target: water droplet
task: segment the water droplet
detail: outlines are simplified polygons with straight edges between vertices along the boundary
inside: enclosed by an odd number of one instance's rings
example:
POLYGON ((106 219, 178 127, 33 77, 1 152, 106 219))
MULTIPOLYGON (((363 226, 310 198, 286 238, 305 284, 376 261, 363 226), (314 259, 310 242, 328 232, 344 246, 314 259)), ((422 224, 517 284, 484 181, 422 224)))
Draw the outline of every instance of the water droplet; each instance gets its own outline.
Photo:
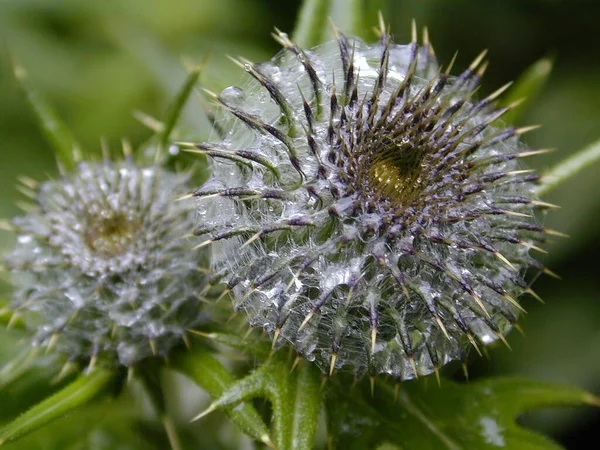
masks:
POLYGON ((224 103, 231 105, 238 105, 242 103, 245 98, 245 94, 243 90, 238 87, 234 86, 229 86, 222 91, 219 97, 224 103))

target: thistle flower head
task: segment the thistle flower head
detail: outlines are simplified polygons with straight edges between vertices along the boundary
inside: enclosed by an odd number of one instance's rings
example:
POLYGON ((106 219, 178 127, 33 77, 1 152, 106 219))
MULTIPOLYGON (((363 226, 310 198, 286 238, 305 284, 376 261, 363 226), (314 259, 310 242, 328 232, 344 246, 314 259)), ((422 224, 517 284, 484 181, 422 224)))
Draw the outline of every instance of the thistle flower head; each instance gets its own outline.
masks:
POLYGON ((416 35, 408 46, 394 44, 382 25, 379 42, 373 45, 339 34, 336 40, 308 50, 299 48, 283 33, 274 34, 285 50, 268 63, 239 62, 253 79, 244 89, 229 87, 215 98, 231 119, 216 123, 221 140, 195 145, 195 151, 212 157, 212 177, 196 192, 202 224, 196 230, 213 248, 213 265, 231 289, 235 308, 245 313, 251 325, 268 331, 276 346, 288 340, 304 358, 315 361, 326 373, 346 367, 357 375, 385 373, 404 380, 428 374, 452 360, 465 360, 467 349, 501 339, 516 321, 521 307, 515 298, 529 289, 523 277, 528 267, 542 268, 528 253, 545 231, 531 218, 537 203, 531 183, 538 177, 518 168, 518 159, 533 153, 518 138, 526 130, 496 125, 507 108, 494 107, 499 91, 479 101, 473 97, 485 68, 482 54, 459 76, 450 76, 450 66, 440 69, 425 31, 422 45, 417 44, 416 35))
POLYGON ((88 362, 99 359, 110 365, 119 363, 128 367, 153 354, 163 356, 184 337, 186 328, 197 325, 201 319, 197 294, 203 280, 198 268, 198 254, 190 253, 188 243, 183 237, 192 225, 194 213, 174 198, 187 190, 188 176, 169 172, 156 165, 140 166, 127 160, 122 162, 80 163, 73 173, 62 174, 58 179, 39 184, 29 181, 24 181, 32 191, 33 206, 27 215, 13 219, 12 226, 17 234, 17 247, 6 259, 15 287, 13 307, 34 333, 34 345, 53 346, 73 360, 88 362))

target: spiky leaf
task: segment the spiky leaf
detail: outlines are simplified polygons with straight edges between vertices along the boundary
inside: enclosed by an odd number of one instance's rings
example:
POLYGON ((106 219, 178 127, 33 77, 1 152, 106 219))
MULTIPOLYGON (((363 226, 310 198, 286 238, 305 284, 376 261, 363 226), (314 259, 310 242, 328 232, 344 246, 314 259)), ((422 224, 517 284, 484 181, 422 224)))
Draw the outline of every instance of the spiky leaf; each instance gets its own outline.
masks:
MULTIPOLYGON (((215 357, 205 350, 201 349, 179 353, 171 360, 171 366, 193 380, 213 397, 217 397, 234 384, 233 376, 215 357)), ((249 404, 243 404, 240 408, 232 409, 228 408, 224 411, 234 423, 246 434, 252 438, 263 442, 267 445, 271 446, 268 429, 254 407, 249 404)))
POLYGON ((107 392, 115 378, 115 372, 95 368, 91 373, 82 375, 70 384, 55 394, 44 400, 17 418, 0 431, 0 445, 16 440, 74 410, 79 407, 88 403, 101 394, 107 392))
POLYGON ((440 388, 424 380, 403 384, 396 393, 393 387, 383 382, 376 384, 372 397, 368 386, 359 386, 349 392, 343 383, 333 383, 326 396, 328 431, 334 444, 332 448, 356 449, 373 448, 381 444, 394 444, 402 448, 435 449, 487 449, 497 447, 528 450, 559 449, 559 445, 544 436, 519 426, 515 421, 520 414, 536 408, 573 405, 598 404, 598 399, 577 388, 549 383, 509 378, 497 378, 462 384, 443 380, 440 388))
POLYGON ((199 415, 197 419, 217 409, 230 408, 252 398, 266 398, 272 404, 273 438, 275 446, 278 450, 313 448, 319 413, 321 409, 321 394, 318 370, 310 364, 301 363, 295 369, 295 362, 280 353, 274 355, 249 375, 236 383, 230 385, 208 409, 199 415))

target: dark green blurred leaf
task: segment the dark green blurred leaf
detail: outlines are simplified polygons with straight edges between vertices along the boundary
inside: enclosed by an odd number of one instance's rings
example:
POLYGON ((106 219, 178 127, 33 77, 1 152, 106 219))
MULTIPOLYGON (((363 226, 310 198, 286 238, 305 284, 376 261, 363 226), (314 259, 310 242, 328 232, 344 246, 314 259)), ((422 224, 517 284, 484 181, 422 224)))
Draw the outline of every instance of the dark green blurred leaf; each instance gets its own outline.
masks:
MULTIPOLYGON (((598 327, 598 319, 600 315, 597 286, 582 275, 576 277, 565 273, 565 281, 552 280, 549 286, 539 292, 546 304, 531 302, 526 306, 528 313, 520 322, 525 334, 511 333, 509 340, 512 351, 504 347, 495 348, 491 356, 491 363, 497 372, 509 372, 518 373, 528 378, 559 383, 572 383, 595 393, 600 392, 600 333, 598 327), (572 285, 578 285, 578 289, 574 290, 572 285)), ((537 411, 527 415, 528 423, 545 432, 563 432, 585 421, 585 416, 591 412, 583 408, 563 408, 550 411, 537 411)))
POLYGON ((184 108, 199 78, 201 71, 201 67, 196 67, 190 71, 184 83, 173 100, 167 112, 164 122, 164 127, 159 135, 160 139, 159 146, 159 150, 158 154, 164 153, 168 148, 171 135, 184 108))
POLYGON ((351 36, 365 37, 363 19, 366 13, 362 0, 305 0, 302 4, 292 36, 292 41, 301 48, 309 48, 320 44, 327 40, 332 28, 330 22, 338 28, 345 34, 351 36))
POLYGON ((0 369, 0 390, 4 388, 22 376, 28 371, 35 366, 36 359, 39 355, 39 350, 29 347, 22 350, 20 354, 14 357, 3 366, 0 369))
POLYGON ((569 157, 560 162, 555 166, 544 174, 541 185, 537 190, 539 195, 544 195, 555 189, 567 180, 575 176, 582 170, 587 168, 600 161, 600 140, 591 144, 576 152, 569 157))
MULTIPOLYGON (((363 0, 333 0, 330 11, 330 16, 333 23, 344 33, 350 36, 355 36, 365 38, 363 18, 364 18, 366 13, 363 0)), ((370 23, 369 26, 375 26, 375 23, 370 23)))
POLYGON ((71 450, 112 450, 161 449, 165 448, 166 440, 157 438, 151 439, 149 433, 145 433, 143 425, 132 411, 131 398, 126 398, 121 401, 113 401, 101 402, 95 406, 82 408, 75 414, 70 414, 20 440, 6 445, 6 450, 46 450, 50 449, 71 450))
POLYGON ((502 120, 510 124, 518 123, 523 113, 530 105, 534 103, 545 85, 552 70, 554 62, 552 58, 544 57, 534 63, 525 70, 503 98, 501 102, 501 106, 508 106, 515 102, 522 100, 523 101, 503 115, 502 120))
POLYGON ((17 418, 0 431, 0 445, 16 440, 55 420, 78 407, 86 404, 101 394, 106 392, 115 377, 115 372, 97 368, 89 374, 83 375, 57 393, 46 399, 17 418))
POLYGON ((14 69, 15 76, 26 94, 28 100, 35 114, 41 129, 46 139, 51 146, 59 163, 68 171, 74 168, 80 152, 79 146, 72 135, 69 129, 62 121, 51 105, 47 103, 43 95, 29 82, 26 70, 15 62, 14 69))
POLYGON ((304 0, 301 7, 296 21, 296 25, 292 34, 292 41, 302 48, 309 48, 319 44, 323 41, 325 32, 327 25, 327 19, 332 0, 304 0))
POLYGON ((403 384, 396 396, 392 387, 384 383, 377 383, 372 397, 368 387, 358 386, 351 393, 341 384, 334 384, 326 395, 326 403, 328 407, 328 428, 336 449, 358 449, 373 448, 386 442, 395 444, 402 448, 426 450, 453 449, 484 449, 500 447, 518 450, 545 450, 561 448, 547 438, 521 427, 515 423, 516 418, 524 412, 536 408, 565 405, 599 404, 598 399, 579 389, 563 385, 515 379, 490 379, 465 384, 443 381, 440 388, 430 384, 425 380, 403 384))

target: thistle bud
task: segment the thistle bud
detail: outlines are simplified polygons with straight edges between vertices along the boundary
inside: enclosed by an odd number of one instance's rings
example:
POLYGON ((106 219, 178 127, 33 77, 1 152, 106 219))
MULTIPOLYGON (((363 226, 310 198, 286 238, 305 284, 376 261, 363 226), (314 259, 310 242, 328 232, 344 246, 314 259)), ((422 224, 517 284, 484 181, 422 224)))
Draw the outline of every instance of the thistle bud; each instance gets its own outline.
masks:
POLYGON ((196 144, 193 151, 212 157, 212 177, 195 192, 202 224, 196 230, 212 248, 214 269, 231 290, 235 309, 244 312, 251 326, 264 329, 278 346, 287 341, 306 359, 314 361, 326 374, 344 368, 360 374, 388 374, 401 380, 431 373, 452 360, 465 360, 469 346, 479 347, 504 338, 522 308, 516 299, 529 289, 524 277, 527 268, 543 268, 528 253, 542 238, 544 230, 532 216, 539 205, 532 187, 538 176, 520 168, 518 159, 533 154, 518 138, 526 130, 502 125, 498 121, 507 109, 494 106, 501 89, 480 101, 474 98, 486 65, 481 54, 461 75, 450 76, 451 67, 440 68, 425 32, 422 46, 415 39, 407 45, 395 44, 382 26, 379 43, 371 44, 339 34, 336 40, 311 49, 301 49, 279 31, 274 36, 285 50, 272 60, 261 64, 238 60, 251 79, 244 88, 229 87, 215 98, 229 118, 216 122, 220 141, 196 144))
POLYGON ((52 347, 72 360, 90 363, 100 359, 106 364, 131 366, 149 355, 163 356, 184 337, 186 329, 198 325, 202 319, 197 294, 202 289, 203 277, 197 267, 208 263, 189 250, 189 242, 182 238, 194 223, 194 212, 183 202, 175 201, 176 197, 189 189, 187 175, 171 173, 156 165, 143 167, 129 161, 118 162, 80 163, 72 173, 63 174, 56 179, 39 184, 29 181, 33 203, 28 213, 13 220, 12 227, 17 233, 17 248, 5 259, 14 283, 13 309, 23 318, 34 336, 34 345, 52 347))

